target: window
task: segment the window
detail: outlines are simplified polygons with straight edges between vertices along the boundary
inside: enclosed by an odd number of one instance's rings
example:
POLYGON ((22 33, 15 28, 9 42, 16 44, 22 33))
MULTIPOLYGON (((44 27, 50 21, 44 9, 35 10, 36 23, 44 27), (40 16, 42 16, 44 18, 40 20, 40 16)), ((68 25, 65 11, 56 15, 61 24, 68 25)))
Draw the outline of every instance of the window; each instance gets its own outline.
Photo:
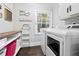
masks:
POLYGON ((37 28, 38 32, 40 32, 40 29, 43 28, 48 28, 49 26, 49 20, 48 19, 49 17, 47 13, 37 13, 37 26, 38 30, 37 28))

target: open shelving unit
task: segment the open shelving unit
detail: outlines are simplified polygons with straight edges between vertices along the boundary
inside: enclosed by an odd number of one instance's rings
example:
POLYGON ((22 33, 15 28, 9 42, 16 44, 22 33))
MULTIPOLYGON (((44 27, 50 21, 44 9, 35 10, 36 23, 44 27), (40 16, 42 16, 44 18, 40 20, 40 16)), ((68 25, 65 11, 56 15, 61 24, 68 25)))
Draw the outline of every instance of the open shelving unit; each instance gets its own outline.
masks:
POLYGON ((16 44, 15 53, 12 55, 15 56, 17 54, 21 47, 21 45, 19 45, 21 41, 20 36, 21 38, 21 32, 17 32, 13 31, 14 32, 10 32, 2 33, 0 39, 1 37, 0 42, 0 56, 5 56, 7 52, 8 49, 7 48, 8 45, 12 43, 12 42, 16 40, 17 43, 16 44))
POLYGON ((30 25, 28 24, 23 24, 22 29, 22 47, 29 47, 30 45, 30 35, 29 31, 30 29, 30 25))
POLYGON ((4 43, 5 44, 0 45, 0 50, 5 47, 5 46, 9 44, 13 41, 17 39, 19 37, 20 37, 21 34, 17 34, 16 36, 15 34, 15 37, 8 38, 4 38, 8 41, 4 43))
POLYGON ((19 45, 21 41, 20 36, 21 38, 21 33, 19 32, 8 32, 10 33, 6 33, 2 34, 2 39, 0 41, 0 56, 5 56, 7 48, 7 44, 8 45, 14 41, 16 40, 17 44, 16 42, 16 47, 15 52, 13 56, 15 56, 17 54, 21 47, 21 45, 19 45), (2 43, 2 44, 1 45, 1 43, 2 43))

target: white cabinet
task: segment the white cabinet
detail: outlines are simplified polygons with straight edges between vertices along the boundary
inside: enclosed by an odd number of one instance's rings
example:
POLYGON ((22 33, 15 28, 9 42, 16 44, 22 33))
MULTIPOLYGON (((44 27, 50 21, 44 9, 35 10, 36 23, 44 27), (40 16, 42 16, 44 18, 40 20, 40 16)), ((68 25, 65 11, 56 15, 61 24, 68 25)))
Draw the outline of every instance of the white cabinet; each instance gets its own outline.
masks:
POLYGON ((79 3, 63 3, 65 4, 62 3, 60 4, 59 5, 59 15, 60 19, 66 18, 74 14, 79 13, 79 6, 78 8, 79 4, 79 3))
POLYGON ((71 5, 72 11, 71 9, 71 14, 74 14, 79 13, 79 3, 72 3, 71 5))
POLYGON ((42 32, 41 36, 42 34, 41 44, 41 48, 45 56, 46 54, 46 33, 44 29, 41 29, 41 34, 42 32))
POLYGON ((60 19, 65 18, 63 17, 68 17, 70 14, 69 8, 68 10, 70 4, 68 3, 62 3, 60 4, 59 5, 59 15, 60 19))

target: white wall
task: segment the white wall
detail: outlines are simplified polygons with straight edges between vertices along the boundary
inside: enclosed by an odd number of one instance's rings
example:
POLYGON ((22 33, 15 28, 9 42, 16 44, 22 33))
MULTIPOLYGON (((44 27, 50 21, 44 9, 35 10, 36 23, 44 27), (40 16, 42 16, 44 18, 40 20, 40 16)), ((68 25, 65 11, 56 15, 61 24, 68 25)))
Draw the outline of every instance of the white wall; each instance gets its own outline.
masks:
MULTIPOLYGON (((20 30, 21 27, 18 27, 18 25, 20 25, 19 21, 18 21, 20 17, 19 16, 19 10, 21 10, 30 11, 32 15, 33 12, 33 15, 36 15, 34 13, 37 11, 48 11, 52 13, 53 7, 55 4, 48 3, 46 4, 44 3, 43 5, 42 3, 40 4, 34 3, 36 4, 32 3, 25 3, 27 4, 21 3, 16 4, 18 3, 14 4, 14 13, 15 11, 14 17, 16 26, 14 26, 15 28, 13 29, 20 30)), ((31 20, 35 21, 36 18, 32 17, 31 20)), ((35 25, 34 27, 36 27, 35 25)))
POLYGON ((62 21, 60 17, 61 15, 62 10, 60 10, 60 4, 59 3, 55 5, 53 9, 53 27, 56 28, 64 28, 65 27, 64 24, 65 26, 65 21, 62 21))
POLYGON ((11 31, 13 31, 13 25, 11 21, 11 23, 3 20, 4 19, 0 19, 0 33, 11 31))
MULTIPOLYGON (((51 4, 51 3, 48 4, 48 3, 47 4, 43 4, 41 3, 41 4, 36 4, 36 3, 34 4, 34 3, 26 3, 25 5, 24 3, 16 3, 16 4, 14 4, 14 30, 21 30, 22 26, 21 26, 22 24, 19 21, 20 16, 19 16, 19 10, 25 10, 25 11, 30 11, 32 15, 32 17, 30 17, 30 20, 32 20, 34 24, 34 27, 33 28, 34 28, 34 30, 36 30, 36 23, 35 22, 36 22, 36 17, 35 16, 37 15, 35 13, 36 11, 42 11, 43 10, 43 11, 48 11, 52 13, 53 8, 54 4, 51 4), (34 22, 35 21, 35 22, 34 22), (35 28, 34 27, 35 27, 35 28)), ((28 19, 27 17, 25 19, 28 19)))
POLYGON ((59 14, 59 4, 56 4, 53 9, 53 27, 57 28, 58 27, 60 23, 59 14))
MULTIPOLYGON (((10 22, 4 20, 4 15, 3 17, 4 14, 2 14, 2 18, 0 18, 0 33, 11 31, 13 31, 13 22, 14 21, 10 22)), ((12 4, 8 4, 8 6, 10 6, 11 11, 13 7, 12 8, 12 4)), ((3 9, 4 7, 2 3, 2 5, 2 13, 3 13, 3 9)), ((13 20, 13 19, 12 18, 12 20, 13 20)))
MULTIPOLYGON (((40 3, 42 4, 37 3, 39 4, 35 3, 25 3, 27 4, 22 3, 16 4, 18 3, 14 4, 14 13, 15 11, 14 16, 14 30, 21 30, 22 26, 22 24, 23 23, 19 22, 20 15, 19 17, 19 10, 31 11, 29 12, 31 12, 31 16, 30 16, 29 20, 32 20, 32 28, 31 37, 31 41, 33 42, 37 41, 36 42, 37 45, 37 42, 40 42, 41 38, 39 37, 37 40, 35 36, 39 36, 35 34, 36 32, 36 27, 37 29, 36 24, 37 26, 36 21, 36 12, 38 11, 51 12, 52 14, 54 4, 49 3, 45 4, 44 2, 44 4, 40 3)), ((29 19, 27 17, 24 19, 29 19)), ((35 43, 33 43, 34 45, 35 43)))

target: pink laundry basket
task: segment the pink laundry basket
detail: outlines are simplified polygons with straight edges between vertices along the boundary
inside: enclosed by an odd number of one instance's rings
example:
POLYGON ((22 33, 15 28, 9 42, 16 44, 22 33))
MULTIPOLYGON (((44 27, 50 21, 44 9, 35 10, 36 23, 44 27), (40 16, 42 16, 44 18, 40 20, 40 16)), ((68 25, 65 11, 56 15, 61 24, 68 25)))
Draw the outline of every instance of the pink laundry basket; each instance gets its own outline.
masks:
POLYGON ((10 44, 5 47, 7 47, 6 56, 13 56, 15 52, 16 48, 16 40, 10 43, 10 44))

